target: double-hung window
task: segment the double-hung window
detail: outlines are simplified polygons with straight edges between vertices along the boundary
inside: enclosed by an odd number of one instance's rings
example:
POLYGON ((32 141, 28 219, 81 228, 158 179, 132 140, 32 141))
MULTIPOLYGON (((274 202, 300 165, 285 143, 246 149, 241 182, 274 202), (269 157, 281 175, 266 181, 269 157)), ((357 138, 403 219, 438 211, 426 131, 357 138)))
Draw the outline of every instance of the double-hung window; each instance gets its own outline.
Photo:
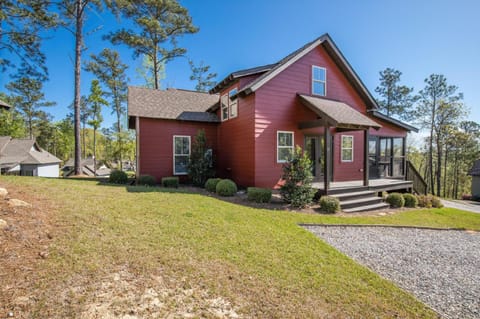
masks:
POLYGON ((312 66, 312 95, 326 96, 326 89, 327 73, 325 68, 317 66, 312 66))
POLYGON ((294 149, 294 134, 293 132, 285 131, 277 131, 277 163, 284 163, 288 161, 293 153, 294 149))
POLYGON ((221 102, 220 100, 221 106, 221 120, 224 121, 228 120, 229 116, 228 99, 229 99, 227 95, 226 94, 221 96, 221 102))
POLYGON ((174 159, 173 160, 174 175, 186 175, 188 172, 188 164, 190 156, 190 136, 179 136, 175 135, 173 138, 173 155, 174 159))
POLYGON ((341 161, 344 162, 353 162, 353 136, 347 135, 342 135, 341 142, 341 161))
POLYGON ((236 88, 234 89, 232 89, 229 93, 229 105, 230 111, 229 116, 230 118, 234 118, 237 117, 238 113, 238 100, 236 96, 235 95, 238 93, 238 89, 236 88), (233 96, 235 96, 234 98, 232 99, 233 96))

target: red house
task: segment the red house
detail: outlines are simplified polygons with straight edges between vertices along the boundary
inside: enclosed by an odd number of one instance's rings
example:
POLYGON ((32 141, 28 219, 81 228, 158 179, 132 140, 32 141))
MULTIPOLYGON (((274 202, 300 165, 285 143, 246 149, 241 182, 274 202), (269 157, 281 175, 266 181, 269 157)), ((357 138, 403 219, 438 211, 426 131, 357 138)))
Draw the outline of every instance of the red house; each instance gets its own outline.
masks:
POLYGON ((137 173, 153 175, 158 179, 165 176, 185 175, 192 140, 199 129, 204 129, 216 159, 217 176, 232 178, 238 185, 274 188, 282 175, 282 165, 296 144, 308 152, 314 164, 315 185, 325 193, 332 192, 338 188, 361 187, 382 190, 411 188, 413 183, 406 181, 407 167, 405 142, 408 131, 417 131, 414 127, 379 113, 375 100, 330 37, 325 34, 295 51, 276 63, 234 72, 221 81, 209 93, 203 93, 177 89, 157 90, 129 87, 128 102, 129 127, 137 131, 137 173))

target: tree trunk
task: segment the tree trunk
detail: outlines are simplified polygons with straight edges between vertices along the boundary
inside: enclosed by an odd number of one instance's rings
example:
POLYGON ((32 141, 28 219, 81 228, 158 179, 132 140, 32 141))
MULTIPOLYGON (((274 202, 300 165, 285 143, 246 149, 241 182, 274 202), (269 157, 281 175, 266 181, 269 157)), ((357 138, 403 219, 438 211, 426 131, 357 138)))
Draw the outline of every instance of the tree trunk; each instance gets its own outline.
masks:
POLYGON ((82 131, 83 143, 83 159, 86 159, 86 124, 84 121, 82 125, 83 127, 82 131))
POLYGON ((443 185, 443 196, 445 199, 448 195, 447 188, 447 167, 448 151, 448 147, 445 147, 445 151, 444 168, 443 185))
POLYGON ((33 137, 33 133, 32 120, 33 119, 29 118, 28 122, 29 132, 29 136, 31 140, 33 137))
POLYGON ((81 58, 83 38, 83 19, 82 0, 76 0, 75 7, 76 5, 76 19, 75 26, 76 30, 75 37, 75 63, 74 80, 75 84, 74 93, 74 125, 75 143, 74 166, 74 175, 80 175, 82 171, 81 168, 81 158, 80 123, 80 110, 81 94, 80 90, 81 72, 81 58))
POLYGON ((433 139, 434 127, 435 119, 436 105, 436 101, 435 97, 433 97, 432 110, 429 141, 429 155, 430 177, 431 193, 435 195, 434 183, 433 162, 433 139))
POLYGON ((93 154, 94 170, 94 176, 96 177, 96 159, 96 127, 94 127, 93 134, 93 154))
POLYGON ((158 67, 157 52, 156 54, 157 48, 155 48, 155 51, 153 61, 153 65, 154 81, 154 85, 155 89, 159 90, 159 85, 158 80, 159 82, 158 73, 158 67))
POLYGON ((436 188, 437 186, 436 192, 436 194, 439 198, 441 195, 441 182, 442 162, 442 151, 443 151, 440 140, 440 137, 437 137, 436 141, 437 147, 437 158, 436 177, 436 188))

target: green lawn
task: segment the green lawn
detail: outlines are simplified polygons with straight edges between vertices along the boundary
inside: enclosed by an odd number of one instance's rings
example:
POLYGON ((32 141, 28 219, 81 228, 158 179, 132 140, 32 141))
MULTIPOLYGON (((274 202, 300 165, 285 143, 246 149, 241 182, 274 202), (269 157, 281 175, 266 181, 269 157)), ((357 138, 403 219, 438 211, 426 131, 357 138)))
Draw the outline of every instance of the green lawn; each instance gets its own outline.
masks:
MULTIPOLYGON (((50 248, 50 257, 40 265, 42 276, 37 303, 32 312, 40 317, 45 315, 61 317, 78 312, 90 301, 95 299, 95 286, 91 282, 124 268, 137 277, 148 279, 150 274, 159 274, 168 279, 168 285, 182 284, 191 287, 199 287, 212 296, 221 296, 237 306, 238 312, 246 317, 280 318, 289 317, 392 318, 428 318, 437 316, 421 303, 389 282, 354 262, 300 227, 297 223, 374 224, 409 225, 462 228, 480 231, 480 215, 447 208, 411 211, 380 217, 340 217, 255 209, 233 204, 207 196, 176 191, 145 191, 141 188, 98 185, 94 181, 58 180, 1 176, 0 185, 22 193, 35 192, 39 199, 51 206, 55 224, 58 230, 50 248), (54 296, 77 280, 85 286, 83 294, 70 293, 67 302, 54 296)), ((169 309, 178 306, 174 303, 165 305, 169 309)))

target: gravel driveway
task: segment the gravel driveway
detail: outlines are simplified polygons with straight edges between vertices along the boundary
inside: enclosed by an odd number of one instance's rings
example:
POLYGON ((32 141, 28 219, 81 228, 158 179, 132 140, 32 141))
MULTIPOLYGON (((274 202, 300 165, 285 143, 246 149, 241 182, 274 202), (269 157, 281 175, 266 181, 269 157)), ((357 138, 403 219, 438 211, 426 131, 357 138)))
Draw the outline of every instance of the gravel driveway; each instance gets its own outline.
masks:
POLYGON ((304 226, 305 228, 342 252, 408 291, 438 312, 445 318, 480 318, 480 233, 476 232, 384 227, 324 226, 304 226))

